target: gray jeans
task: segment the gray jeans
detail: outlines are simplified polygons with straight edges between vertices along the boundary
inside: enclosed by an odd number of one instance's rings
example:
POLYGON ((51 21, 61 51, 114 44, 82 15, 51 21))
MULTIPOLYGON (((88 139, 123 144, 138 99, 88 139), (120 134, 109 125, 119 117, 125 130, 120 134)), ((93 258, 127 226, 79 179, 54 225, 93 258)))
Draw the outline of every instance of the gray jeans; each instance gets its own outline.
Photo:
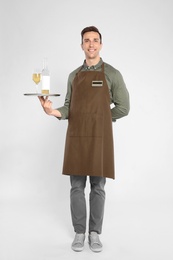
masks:
MULTIPOLYGON (((86 220, 87 216, 86 209, 86 205, 85 194, 84 190, 86 185, 87 176, 70 176, 71 186, 70 198, 71 206, 71 213, 73 226, 76 233, 85 233, 86 231, 86 220)), ((102 230, 102 226, 104 213, 105 195, 104 187, 106 182, 106 178, 102 177, 96 177, 90 176, 90 183, 91 189, 89 199, 90 212, 89 219, 89 232, 94 231, 100 234, 102 230)))

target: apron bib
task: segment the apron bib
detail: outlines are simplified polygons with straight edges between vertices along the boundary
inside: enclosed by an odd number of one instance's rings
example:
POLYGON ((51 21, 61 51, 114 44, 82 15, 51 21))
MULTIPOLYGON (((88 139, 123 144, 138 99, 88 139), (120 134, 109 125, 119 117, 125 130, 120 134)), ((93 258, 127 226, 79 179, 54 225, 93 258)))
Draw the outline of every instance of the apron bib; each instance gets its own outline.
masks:
POLYGON ((66 138, 65 150, 64 155, 63 174, 67 175, 94 176, 113 178, 114 180, 114 159, 113 144, 112 123, 112 119, 110 107, 110 98, 107 84, 104 73, 104 62, 102 65, 102 71, 79 71, 75 77, 72 86, 72 92, 69 113, 69 121, 66 138))

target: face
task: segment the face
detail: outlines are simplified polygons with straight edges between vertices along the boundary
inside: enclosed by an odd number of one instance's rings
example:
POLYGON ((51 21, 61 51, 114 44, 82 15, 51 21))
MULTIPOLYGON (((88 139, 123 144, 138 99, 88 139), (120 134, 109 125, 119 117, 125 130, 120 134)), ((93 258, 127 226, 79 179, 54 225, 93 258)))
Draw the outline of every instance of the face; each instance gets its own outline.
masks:
POLYGON ((98 33, 96 32, 90 31, 92 32, 86 32, 83 36, 83 44, 82 42, 81 46, 85 54, 87 60, 88 59, 95 59, 99 58, 99 53, 102 47, 102 44, 100 42, 100 38, 98 33))

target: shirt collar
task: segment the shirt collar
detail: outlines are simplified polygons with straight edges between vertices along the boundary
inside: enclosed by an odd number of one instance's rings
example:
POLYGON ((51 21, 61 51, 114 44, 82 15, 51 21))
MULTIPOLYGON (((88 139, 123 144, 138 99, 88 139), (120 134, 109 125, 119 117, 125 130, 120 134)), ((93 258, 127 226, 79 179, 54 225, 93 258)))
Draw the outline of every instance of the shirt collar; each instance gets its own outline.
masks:
POLYGON ((92 66, 87 66, 86 61, 87 60, 84 60, 83 67, 85 70, 95 70, 101 67, 101 66, 103 62, 102 58, 100 58, 100 60, 96 65, 92 66))

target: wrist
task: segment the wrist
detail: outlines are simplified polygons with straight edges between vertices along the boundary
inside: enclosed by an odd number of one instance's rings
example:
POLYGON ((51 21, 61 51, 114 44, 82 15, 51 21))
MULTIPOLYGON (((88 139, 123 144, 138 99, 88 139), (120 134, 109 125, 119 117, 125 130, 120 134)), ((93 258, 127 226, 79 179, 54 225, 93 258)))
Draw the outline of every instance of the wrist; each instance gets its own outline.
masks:
POLYGON ((61 113, 57 110, 55 109, 54 108, 50 114, 51 116, 60 117, 61 117, 61 113))

